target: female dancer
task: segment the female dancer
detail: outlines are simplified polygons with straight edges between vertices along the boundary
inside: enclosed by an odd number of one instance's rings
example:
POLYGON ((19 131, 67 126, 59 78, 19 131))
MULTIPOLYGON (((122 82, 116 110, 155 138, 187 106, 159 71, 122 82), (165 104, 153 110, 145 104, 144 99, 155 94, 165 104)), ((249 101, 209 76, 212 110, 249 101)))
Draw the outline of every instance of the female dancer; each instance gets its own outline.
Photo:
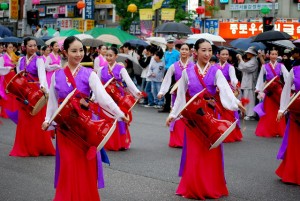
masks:
MULTIPOLYGON (((180 49, 180 60, 171 65, 168 70, 163 80, 162 85, 157 97, 160 99, 168 92, 171 84, 172 78, 173 74, 176 82, 181 78, 182 72, 183 70, 192 66, 194 66, 194 63, 189 60, 189 53, 190 49, 188 45, 183 43, 180 49)), ((183 141, 184 137, 185 127, 184 123, 181 118, 178 118, 170 124, 170 135, 169 146, 172 147, 182 147, 183 145, 183 141)), ((172 106, 173 106, 176 99, 176 93, 172 93, 172 106)))
MULTIPOLYGON (((275 101, 274 96, 278 96, 278 100, 281 95, 271 91, 265 95, 263 90, 264 86, 264 79, 268 82, 276 76, 279 82, 283 82, 280 80, 282 76, 285 82, 288 76, 288 71, 282 63, 277 63, 278 54, 277 50, 274 49, 270 51, 270 62, 262 66, 257 82, 256 86, 256 90, 259 94, 260 99, 263 99, 263 102, 257 107, 261 106, 263 108, 259 110, 265 112, 264 116, 258 112, 261 115, 255 132, 256 135, 262 137, 274 137, 278 136, 281 137, 284 135, 284 131, 286 126, 284 117, 280 122, 276 122, 276 118, 279 107, 279 103, 275 101)), ((273 82, 277 82, 276 80, 273 82)))
POLYGON ((18 61, 19 57, 14 54, 13 49, 13 44, 11 43, 7 43, 6 46, 6 53, 2 55, 3 63, 3 67, 11 68, 8 74, 0 76, 0 97, 2 97, 1 104, 2 107, 1 110, 0 116, 5 117, 7 117, 5 110, 8 110, 12 112, 16 111, 18 107, 18 104, 15 98, 15 97, 10 94, 6 94, 5 90, 7 85, 12 78, 16 75, 15 70, 16 65, 18 61))
MULTIPOLYGON (((55 150, 51 141, 50 132, 43 131, 41 128, 41 124, 43 123, 46 112, 46 107, 43 108, 39 113, 34 116, 30 115, 24 108, 24 104, 20 102, 19 104, 18 123, 17 125, 15 142, 12 151, 10 152, 10 156, 28 156, 51 155, 55 155, 55 150)), ((24 45, 26 49, 26 55, 20 58, 17 67, 17 72, 24 71, 26 72, 26 76, 27 78, 36 82, 38 81, 41 89, 47 93, 48 93, 48 87, 46 79, 45 68, 44 62, 40 57, 36 55, 37 48, 37 44, 35 39, 29 37, 24 39, 24 45)))
MULTIPOLYGON (((299 146, 300 138, 299 131, 300 127, 299 124, 300 116, 299 112, 289 110, 288 119, 286 128, 283 140, 277 158, 282 160, 281 164, 276 171, 276 174, 280 177, 282 181, 286 183, 290 183, 300 185, 300 167, 299 146)), ((281 96, 280 103, 280 108, 277 117, 277 121, 280 121, 283 116, 283 112, 285 111, 290 100, 290 95, 292 91, 296 93, 300 91, 300 66, 294 66, 291 70, 287 79, 286 80, 281 96), (292 88, 293 84, 295 88, 295 92, 292 88)))
MULTIPOLYGON (((133 83, 126 70, 125 67, 117 63, 116 62, 118 52, 116 48, 113 47, 107 50, 106 59, 109 64, 106 65, 98 71, 98 74, 103 84, 104 84, 112 78, 114 78, 113 84, 117 85, 119 91, 114 93, 120 93, 122 96, 127 89, 131 94, 137 98, 141 98, 142 94, 133 83), (123 81, 124 81, 127 87, 124 87, 123 81)), ((105 146, 105 150, 111 150, 116 151, 129 149, 131 141, 130 133, 128 128, 128 124, 126 124, 122 121, 118 121, 117 128, 108 141, 105 146)))
POLYGON ((50 87, 51 79, 52 76, 55 71, 56 70, 60 68, 61 68, 61 58, 59 54, 60 47, 56 41, 54 41, 50 43, 50 47, 52 51, 47 58, 45 66, 46 66, 47 76, 47 82, 49 87, 50 87))
POLYGON ((49 55, 51 51, 51 50, 49 46, 43 46, 42 49, 43 53, 42 58, 44 62, 46 62, 49 55))
MULTIPOLYGON (((206 142, 200 140, 194 132, 188 127, 186 127, 186 140, 183 148, 182 165, 180 174, 182 177, 176 192, 177 194, 187 198, 195 199, 216 198, 227 195, 228 193, 224 176, 222 151, 221 146, 211 150, 208 149, 206 142)), ((186 93, 192 96, 206 88, 211 95, 215 95, 217 87, 219 88, 221 100, 224 107, 231 110, 244 109, 240 101, 236 99, 225 78, 217 66, 212 66, 208 63, 212 55, 212 47, 209 41, 202 39, 198 39, 195 44, 195 50, 197 53, 198 58, 195 66, 185 69, 182 73, 177 92, 177 97, 172 111, 166 121, 167 126, 176 118, 178 114, 184 106, 186 102, 186 93)))
MULTIPOLYGON (((219 56, 220 64, 219 62, 221 72, 222 72, 233 91, 237 91, 238 90, 237 88, 238 80, 235 73, 235 68, 227 62, 227 61, 229 57, 229 51, 226 49, 224 48, 220 50, 220 54, 219 56)), ((238 124, 236 127, 223 142, 230 142, 241 141, 243 136, 241 132, 239 123, 238 124)), ((238 111, 226 111, 230 117, 230 119, 238 119, 239 122, 239 120, 239 116, 238 111)), ((222 115, 221 118, 222 119, 223 119, 222 115)))
MULTIPOLYGON (((80 63, 84 55, 84 52, 82 43, 77 37, 71 36, 64 40, 64 50, 68 60, 67 68, 57 70, 52 77, 46 118, 42 126, 46 130, 49 126, 49 120, 57 109, 58 107, 58 102, 64 99, 75 87, 79 90, 81 94, 88 97, 90 95, 90 91, 92 90, 98 103, 108 111, 117 117, 122 118, 125 122, 127 119, 122 112, 106 92, 95 72, 91 69, 82 67, 80 63)), ((59 172, 54 201, 83 201, 87 200, 92 201, 100 201, 100 199, 97 187, 97 172, 102 171, 102 169, 97 166, 97 159, 95 158, 88 160, 84 151, 77 145, 70 140, 66 135, 62 133, 61 129, 58 126, 57 131, 57 143, 59 151, 59 159, 57 164, 59 172)))
POLYGON ((107 48, 105 45, 100 45, 99 47, 100 51, 99 52, 99 56, 95 58, 94 63, 94 69, 97 73, 100 69, 100 68, 108 64, 107 63, 105 56, 106 58, 107 48))

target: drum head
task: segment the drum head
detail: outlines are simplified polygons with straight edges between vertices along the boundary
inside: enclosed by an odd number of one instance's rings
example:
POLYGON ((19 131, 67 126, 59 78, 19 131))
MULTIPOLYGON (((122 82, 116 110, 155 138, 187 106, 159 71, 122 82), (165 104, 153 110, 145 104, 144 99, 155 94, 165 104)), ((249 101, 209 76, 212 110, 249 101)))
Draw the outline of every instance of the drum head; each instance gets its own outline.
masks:
POLYGON ((180 78, 173 86, 171 90, 170 89, 170 94, 173 94, 177 89, 179 84, 180 78))
POLYGON ((48 99, 47 98, 46 96, 42 96, 33 108, 33 110, 29 113, 33 116, 36 115, 46 104, 48 99))
POLYGON ((115 130, 116 129, 117 119, 116 119, 113 124, 109 131, 105 136, 99 145, 98 144, 97 151, 98 151, 102 149, 105 145, 115 130))
POLYGON ((270 80, 265 86, 263 90, 264 92, 274 80, 278 78, 278 76, 276 76, 270 80))
POLYGON ((5 89, 6 93, 10 93, 11 92, 7 89, 9 89, 11 84, 13 84, 11 83, 15 81, 14 80, 18 77, 23 76, 24 72, 25 71, 21 71, 13 77, 9 82, 6 87, 6 91, 5 89))
POLYGON ((77 89, 76 87, 72 92, 69 93, 61 104, 52 116, 48 123, 51 124, 52 122, 52 120, 53 122, 55 118, 61 111, 68 102, 71 97, 73 96, 77 89))
MULTIPOLYGON (((224 133, 220 136, 218 140, 214 141, 216 142, 210 146, 209 150, 210 150, 219 146, 225 139, 235 128, 238 120, 236 120, 224 133)), ((223 120, 218 120, 221 121, 223 120)))

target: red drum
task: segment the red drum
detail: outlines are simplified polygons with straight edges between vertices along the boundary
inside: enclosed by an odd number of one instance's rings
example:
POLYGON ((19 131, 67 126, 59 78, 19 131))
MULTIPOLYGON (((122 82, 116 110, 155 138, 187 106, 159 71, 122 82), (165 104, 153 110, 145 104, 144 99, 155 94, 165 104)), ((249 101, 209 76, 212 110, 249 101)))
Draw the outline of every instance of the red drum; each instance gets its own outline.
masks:
POLYGON ((107 92, 112 98, 120 108, 123 112, 128 113, 133 107, 137 102, 138 100, 133 96, 129 93, 124 90, 125 95, 122 95, 119 89, 116 84, 116 82, 112 82, 105 87, 107 88, 105 88, 107 92))
POLYGON ((264 89, 264 91, 266 95, 271 97, 273 101, 279 105, 280 105, 280 99, 283 87, 283 83, 280 81, 279 77, 275 76, 277 77, 275 77, 267 83, 264 89))
POLYGON ((96 156, 96 152, 103 148, 106 143, 114 131, 116 126, 116 120, 114 121, 110 119, 92 120, 92 112, 88 110, 88 108, 83 107, 80 99, 75 97, 75 90, 70 93, 64 100, 53 116, 49 123, 50 123, 54 120, 58 125, 62 133, 87 153, 87 158, 91 159, 96 156))
POLYGON ((288 106, 288 110, 293 113, 300 114, 300 92, 299 92, 294 96, 292 97, 290 102, 288 106))
POLYGON ((18 98, 16 99, 22 103, 23 103, 23 108, 27 111, 32 115, 35 115, 46 105, 48 97, 48 94, 45 94, 40 88, 38 83, 34 82, 28 82, 27 78, 24 76, 25 72, 23 71, 17 74, 11 79, 6 88, 6 92, 14 95, 18 98))
POLYGON ((209 111, 208 113, 209 107, 207 102, 203 97, 196 95, 192 97, 185 107, 181 113, 187 126, 195 131, 194 133, 197 134, 199 138, 203 139, 203 135, 209 144, 209 149, 217 148, 224 140, 233 130, 236 126, 237 120, 233 123, 229 121, 225 120, 219 120, 215 118, 209 111))

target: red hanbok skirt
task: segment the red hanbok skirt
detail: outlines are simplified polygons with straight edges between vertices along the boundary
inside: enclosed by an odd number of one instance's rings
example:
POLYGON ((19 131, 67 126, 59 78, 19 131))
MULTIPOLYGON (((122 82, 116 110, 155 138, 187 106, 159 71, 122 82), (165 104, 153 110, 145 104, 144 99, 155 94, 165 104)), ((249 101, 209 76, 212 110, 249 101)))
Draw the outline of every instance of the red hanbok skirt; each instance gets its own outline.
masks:
POLYGON ((277 114, 279 109, 279 105, 274 102, 269 96, 265 96, 264 103, 264 110, 266 114, 260 118, 256 129, 255 134, 260 137, 283 137, 286 125, 285 118, 282 118, 280 122, 276 122, 277 114))
POLYGON ((187 127, 186 130, 186 147, 186 158, 181 180, 177 189, 176 194, 180 195, 187 198, 194 199, 219 198, 223 196, 228 196, 228 191, 226 185, 223 166, 223 155, 222 151, 221 146, 211 150, 209 150, 209 147, 205 140, 203 136, 199 136, 187 127))
POLYGON ((120 123, 118 123, 114 132, 110 138, 107 142, 104 147, 105 150, 117 151, 122 150, 126 150, 130 148, 131 138, 129 128, 127 123, 123 129, 125 129, 124 134, 120 133, 123 132, 120 130, 122 130, 119 124, 120 123))
POLYGON ((276 174, 281 178, 283 182, 296 184, 300 186, 300 159, 299 155, 300 139, 300 135, 299 131, 300 129, 300 125, 296 123, 294 119, 292 117, 290 120, 290 127, 288 133, 288 142, 287 147, 283 160, 277 170, 276 169, 276 174))
POLYGON ((55 156, 55 150, 51 140, 51 131, 43 131, 41 128, 42 124, 44 121, 46 113, 46 107, 43 108, 37 115, 33 116, 21 108, 23 106, 19 102, 18 125, 17 123, 16 135, 14 145, 12 151, 10 152, 10 156, 19 156, 23 157, 30 156, 55 156))
POLYGON ((182 119, 179 119, 174 122, 174 126, 172 130, 171 132, 170 130, 170 135, 169 146, 172 147, 182 147, 183 145, 184 135, 185 129, 185 125, 182 119))
MULTIPOLYGON (((9 93, 5 95, 5 97, 0 98, 0 102, 1 110, 0 117, 8 118, 6 117, 8 117, 6 113, 5 114, 5 109, 9 110, 13 112, 17 110, 18 108, 18 100, 17 102, 16 97, 9 93)), ((7 85, 10 81, 16 74, 13 70, 6 75, 4 77, 3 84, 3 88, 2 90, 6 91, 6 87, 7 85)))
POLYGON ((56 190, 54 201, 100 201, 97 183, 97 159, 96 157, 90 160, 86 159, 86 153, 75 144, 66 137, 58 130, 57 133, 57 142, 59 150, 60 161, 58 181, 57 185, 56 190))

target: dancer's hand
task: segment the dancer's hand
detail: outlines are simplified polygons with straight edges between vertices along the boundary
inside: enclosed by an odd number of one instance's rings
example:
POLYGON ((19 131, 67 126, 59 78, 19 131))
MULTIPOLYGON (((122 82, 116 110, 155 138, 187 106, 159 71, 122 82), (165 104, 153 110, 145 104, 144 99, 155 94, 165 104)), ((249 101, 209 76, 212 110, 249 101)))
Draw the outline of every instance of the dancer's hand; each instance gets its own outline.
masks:
POLYGON ((122 117, 122 121, 126 122, 124 123, 129 123, 130 119, 129 119, 128 115, 124 115, 126 116, 122 117))
POLYGON ((241 101, 238 105, 239 108, 241 112, 245 114, 246 112, 246 108, 242 105, 241 101))
POLYGON ((174 117, 168 117, 166 121, 166 126, 169 127, 171 122, 174 120, 174 117))
POLYGON ((50 125, 49 123, 45 121, 46 122, 43 122, 42 126, 42 130, 46 131, 50 125))
POLYGON ((276 120, 277 120, 278 123, 283 116, 283 112, 278 112, 276 120))
POLYGON ((163 95, 164 94, 158 94, 157 97, 158 99, 162 99, 163 95))

